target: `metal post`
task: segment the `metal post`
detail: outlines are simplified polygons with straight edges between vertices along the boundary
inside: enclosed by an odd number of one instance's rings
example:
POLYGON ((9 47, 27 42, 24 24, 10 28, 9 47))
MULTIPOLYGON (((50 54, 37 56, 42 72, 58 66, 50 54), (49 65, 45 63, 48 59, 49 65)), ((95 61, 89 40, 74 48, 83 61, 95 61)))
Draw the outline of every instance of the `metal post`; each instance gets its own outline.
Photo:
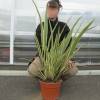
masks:
POLYGON ((10 35, 10 64, 13 64, 14 62, 14 39, 15 25, 15 0, 12 0, 12 4, 11 13, 11 22, 10 35))

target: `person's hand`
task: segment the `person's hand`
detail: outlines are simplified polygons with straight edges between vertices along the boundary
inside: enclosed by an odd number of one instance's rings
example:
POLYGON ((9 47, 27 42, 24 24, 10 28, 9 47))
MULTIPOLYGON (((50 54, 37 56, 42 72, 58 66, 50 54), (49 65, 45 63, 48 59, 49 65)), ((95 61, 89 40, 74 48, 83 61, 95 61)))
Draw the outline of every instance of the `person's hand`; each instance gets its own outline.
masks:
POLYGON ((75 62, 70 60, 68 62, 68 68, 70 69, 74 67, 75 66, 75 62))

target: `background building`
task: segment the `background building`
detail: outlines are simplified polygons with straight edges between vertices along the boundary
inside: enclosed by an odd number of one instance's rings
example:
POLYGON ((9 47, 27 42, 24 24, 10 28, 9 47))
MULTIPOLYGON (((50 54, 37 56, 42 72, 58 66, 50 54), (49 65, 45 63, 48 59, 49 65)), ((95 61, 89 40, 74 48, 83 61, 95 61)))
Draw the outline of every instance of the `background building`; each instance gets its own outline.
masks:
MULTIPOLYGON (((34 41, 34 34, 36 27, 38 24, 39 23, 38 16, 34 7, 31 0, 0 0, 0 64, 6 65, 8 64, 27 65, 27 64, 32 58, 35 54, 34 41)), ((79 45, 81 48, 78 54, 75 58, 76 60, 79 64, 88 65, 96 65, 100 64, 100 20, 100 5, 99 7, 100 1, 98 0, 83 0, 85 1, 77 0, 61 0, 63 7, 60 12, 59 19, 66 22, 71 27, 73 21, 79 16, 83 16, 83 20, 87 21, 88 20, 94 18, 96 18, 96 20, 94 24, 96 27, 84 35, 79 45), (68 22, 68 20, 70 17, 72 21, 68 22)), ((35 0, 37 4, 42 15, 44 13, 47 0, 35 0)))

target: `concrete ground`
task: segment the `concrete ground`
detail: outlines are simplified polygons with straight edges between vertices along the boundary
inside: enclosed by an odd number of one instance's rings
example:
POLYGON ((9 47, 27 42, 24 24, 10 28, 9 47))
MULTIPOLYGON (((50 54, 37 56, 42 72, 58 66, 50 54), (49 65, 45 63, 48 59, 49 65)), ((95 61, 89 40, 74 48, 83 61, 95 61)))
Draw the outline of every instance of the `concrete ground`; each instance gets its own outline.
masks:
MULTIPOLYGON (((40 92, 39 85, 38 81, 35 81, 30 78, 31 77, 25 76, 0 76, 0 100, 42 100, 41 97, 40 92)), ((100 100, 100 77, 99 75, 97 76, 76 76, 68 80, 64 83, 63 84, 61 92, 61 98, 58 99, 61 100, 100 100)))

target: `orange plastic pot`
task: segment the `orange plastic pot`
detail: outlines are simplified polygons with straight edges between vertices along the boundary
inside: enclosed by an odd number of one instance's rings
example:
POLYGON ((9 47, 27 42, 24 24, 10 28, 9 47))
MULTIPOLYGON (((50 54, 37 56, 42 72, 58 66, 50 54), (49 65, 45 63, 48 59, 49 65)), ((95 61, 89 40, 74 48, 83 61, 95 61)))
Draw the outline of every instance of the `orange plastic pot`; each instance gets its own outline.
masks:
POLYGON ((57 100, 58 99, 60 95, 61 85, 62 81, 59 81, 55 83, 49 83, 41 81, 40 80, 40 84, 41 94, 43 98, 43 100, 57 100))

